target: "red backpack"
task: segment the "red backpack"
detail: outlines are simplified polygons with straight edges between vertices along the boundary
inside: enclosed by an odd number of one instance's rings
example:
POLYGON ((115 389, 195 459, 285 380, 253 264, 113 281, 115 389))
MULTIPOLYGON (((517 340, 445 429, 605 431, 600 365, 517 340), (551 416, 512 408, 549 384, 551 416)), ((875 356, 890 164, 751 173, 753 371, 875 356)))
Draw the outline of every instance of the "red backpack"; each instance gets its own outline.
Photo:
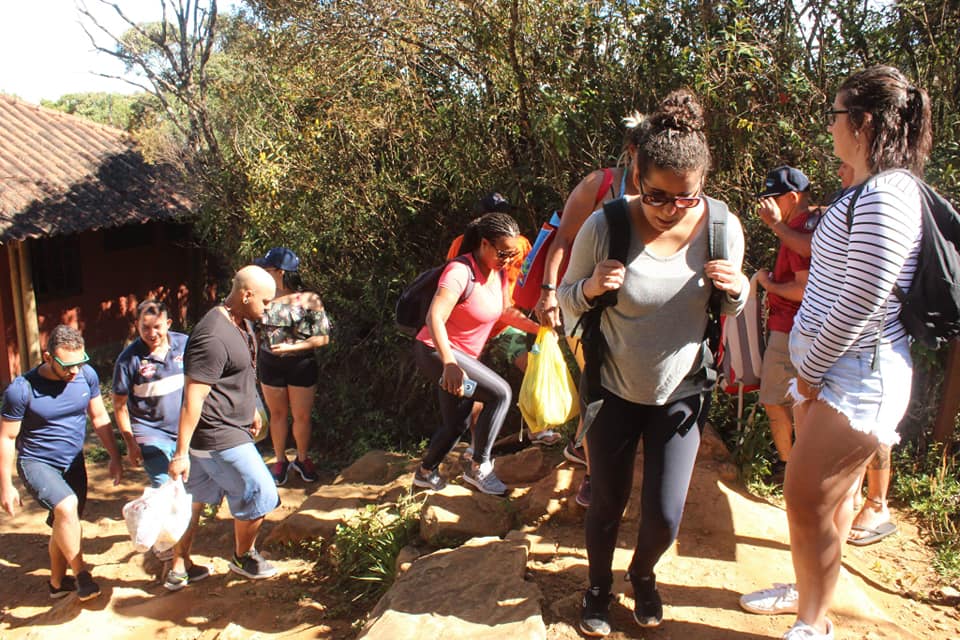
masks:
MULTIPOLYGON (((543 281, 546 256, 555 237, 560 223, 561 211, 555 211, 549 220, 543 224, 531 249, 521 267, 521 273, 514 290, 514 302, 518 307, 529 311, 534 309, 541 295, 541 285, 543 281)), ((594 208, 599 207, 613 182, 613 171, 609 168, 604 168, 604 177, 595 199, 594 208)), ((569 258, 569 251, 563 258, 558 274, 558 281, 561 279, 566 269, 569 258)))

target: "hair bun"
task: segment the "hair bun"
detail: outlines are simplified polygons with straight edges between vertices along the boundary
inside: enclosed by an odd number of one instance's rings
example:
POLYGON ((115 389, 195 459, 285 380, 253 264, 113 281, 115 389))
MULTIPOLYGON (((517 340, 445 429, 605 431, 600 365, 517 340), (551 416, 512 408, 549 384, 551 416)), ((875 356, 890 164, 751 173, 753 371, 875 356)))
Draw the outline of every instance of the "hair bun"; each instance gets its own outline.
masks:
POLYGON ((660 129, 670 129, 685 133, 703 132, 705 125, 702 107, 693 94, 689 90, 682 89, 672 91, 661 102, 656 112, 650 115, 651 124, 660 129))

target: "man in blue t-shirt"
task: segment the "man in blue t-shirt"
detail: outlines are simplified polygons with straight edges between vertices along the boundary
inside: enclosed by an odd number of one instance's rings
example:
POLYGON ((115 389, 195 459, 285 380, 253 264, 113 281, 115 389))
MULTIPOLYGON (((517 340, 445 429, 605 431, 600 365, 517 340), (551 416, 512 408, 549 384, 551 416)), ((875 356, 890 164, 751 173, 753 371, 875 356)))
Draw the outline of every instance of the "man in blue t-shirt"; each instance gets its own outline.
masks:
POLYGON ((183 359, 187 336, 181 333, 168 331, 172 321, 169 317, 166 305, 156 300, 146 300, 138 306, 136 319, 139 336, 123 350, 116 361, 113 378, 113 405, 117 426, 126 443, 129 463, 135 467, 142 464, 155 488, 165 483, 169 478, 167 470, 175 449, 184 378, 183 359))
POLYGON ((120 455, 100 392, 98 375, 89 365, 82 334, 71 326, 59 325, 50 333, 41 365, 16 378, 6 389, 0 425, 0 505, 12 516, 23 502, 11 479, 15 460, 18 474, 28 492, 50 512, 46 522, 53 528, 49 549, 51 572, 48 588, 51 598, 60 598, 76 590, 81 601, 99 596, 100 591, 82 557, 80 520, 86 499, 87 478, 82 448, 86 434, 86 419, 88 414, 97 434, 110 456, 109 471, 115 485, 119 483, 122 471, 120 455), (65 575, 69 566, 76 579, 65 575))

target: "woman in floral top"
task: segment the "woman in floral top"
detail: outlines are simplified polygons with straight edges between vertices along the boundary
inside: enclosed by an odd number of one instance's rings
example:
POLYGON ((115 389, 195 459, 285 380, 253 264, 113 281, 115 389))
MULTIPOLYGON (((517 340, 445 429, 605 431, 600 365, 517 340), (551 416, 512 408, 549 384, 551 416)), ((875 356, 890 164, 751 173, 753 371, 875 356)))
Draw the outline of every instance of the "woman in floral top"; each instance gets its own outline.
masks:
POLYGON ((257 360, 258 376, 270 416, 270 434, 276 457, 271 472, 277 485, 284 485, 291 467, 306 482, 315 482, 318 478, 313 464, 308 455, 311 432, 311 415, 319 373, 313 351, 329 343, 330 324, 319 295, 313 292, 305 291, 298 271, 299 259, 292 250, 277 246, 255 262, 274 277, 277 294, 265 311, 258 327, 259 346, 257 360), (287 460, 285 453, 289 430, 287 416, 292 415, 292 429, 298 455, 292 463, 287 460))

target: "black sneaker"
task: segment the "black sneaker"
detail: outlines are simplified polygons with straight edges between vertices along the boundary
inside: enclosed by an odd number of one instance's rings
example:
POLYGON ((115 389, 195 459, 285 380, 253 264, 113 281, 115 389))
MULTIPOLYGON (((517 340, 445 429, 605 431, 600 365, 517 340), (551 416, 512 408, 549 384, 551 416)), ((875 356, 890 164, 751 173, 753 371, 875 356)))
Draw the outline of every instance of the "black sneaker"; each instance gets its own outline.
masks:
POLYGON ((580 620, 580 629, 585 635, 595 637, 605 637, 611 633, 611 627, 609 623, 609 607, 613 596, 608 592, 602 596, 599 587, 592 587, 584 592, 580 620))
POLYGON ((647 577, 627 576, 633 587, 635 603, 634 618, 638 625, 645 628, 656 627, 661 624, 663 617, 663 610, 662 601, 656 587, 655 574, 647 577))
POLYGON ((317 482, 319 478, 312 461, 308 458, 302 461, 295 459, 290 465, 290 469, 297 472, 301 477, 304 482, 317 482))
POLYGON ((89 571, 85 570, 76 575, 77 589, 77 593, 79 601, 85 601, 98 597, 101 592, 99 587, 92 577, 89 571))
POLYGON ((413 479, 413 486, 438 491, 446 487, 447 483, 439 474, 436 470, 432 470, 427 474, 422 474, 422 469, 418 468, 413 479))
POLYGON ((201 581, 211 575, 209 567, 194 564, 188 568, 184 573, 176 572, 172 570, 168 571, 164 584, 165 588, 171 591, 177 591, 192 583, 201 581))
POLYGON ((55 588, 48 580, 49 595, 51 599, 59 599, 77 590, 76 580, 71 576, 64 576, 61 580, 61 584, 59 588, 55 588))
POLYGON ((277 569, 270 563, 260 555, 256 549, 252 549, 242 556, 234 555, 229 566, 230 570, 245 576, 251 579, 262 579, 271 577, 277 574, 277 569))
POLYGON ((272 476, 275 482, 276 486, 282 486, 287 482, 290 463, 286 460, 278 461, 271 465, 270 470, 272 476))

